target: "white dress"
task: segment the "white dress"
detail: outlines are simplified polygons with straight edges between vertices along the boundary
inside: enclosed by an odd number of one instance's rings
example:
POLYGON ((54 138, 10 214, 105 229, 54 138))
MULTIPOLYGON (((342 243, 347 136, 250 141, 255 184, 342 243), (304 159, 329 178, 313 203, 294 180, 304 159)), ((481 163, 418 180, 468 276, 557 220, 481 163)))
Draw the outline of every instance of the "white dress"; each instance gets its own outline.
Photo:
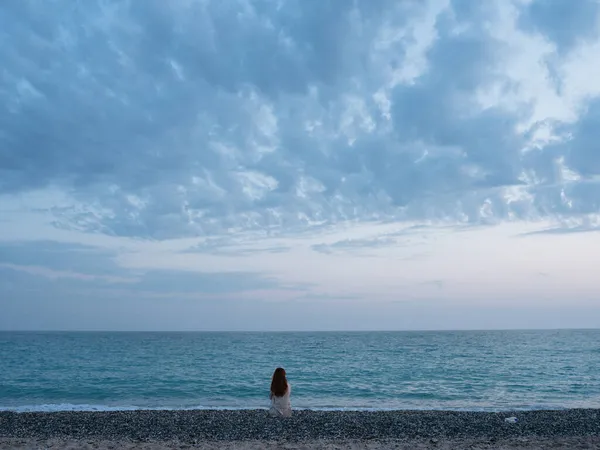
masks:
POLYGON ((284 395, 280 397, 273 395, 271 397, 271 406, 269 411, 270 415, 274 416, 285 417, 290 417, 292 414, 290 395, 291 393, 291 386, 288 382, 288 388, 284 395))

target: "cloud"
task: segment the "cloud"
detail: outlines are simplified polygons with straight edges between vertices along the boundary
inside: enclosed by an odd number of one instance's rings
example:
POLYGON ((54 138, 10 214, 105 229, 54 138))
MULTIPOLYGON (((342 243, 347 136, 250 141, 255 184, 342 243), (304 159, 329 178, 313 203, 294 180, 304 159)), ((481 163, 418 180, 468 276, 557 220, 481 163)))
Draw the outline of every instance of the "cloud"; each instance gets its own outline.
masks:
POLYGON ((11 264, 17 266, 35 266, 47 268, 54 271, 73 272, 89 275, 117 275, 121 273, 121 269, 114 261, 115 253, 101 248, 71 243, 60 243, 53 241, 14 241, 0 244, 0 263, 11 264))
POLYGON ((422 283, 422 284, 427 286, 431 286, 436 288, 439 289, 443 289, 445 285, 445 282, 442 280, 432 280, 422 283))
POLYGON ((397 240, 385 236, 371 239, 346 239, 341 241, 337 241, 331 244, 317 244, 312 246, 313 251, 329 254, 337 251, 348 252, 359 251, 368 249, 393 246, 397 244, 397 240))
POLYGON ((558 227, 545 229, 527 233, 520 236, 550 235, 560 235, 578 233, 600 232, 600 227, 596 226, 597 227, 574 226, 576 227, 558 227))
POLYGON ((9 275, 15 271, 22 272, 49 280, 64 280, 66 279, 82 281, 97 281, 103 283, 109 283, 113 284, 124 283, 136 283, 135 279, 116 276, 110 276, 94 274, 92 275, 78 272, 58 270, 54 270, 39 266, 24 266, 8 263, 0 263, 0 268, 5 270, 9 275))
POLYGON ((566 168, 583 177, 600 172, 600 155, 593 151, 594 125, 599 116, 593 101, 600 88, 594 80, 598 3, 584 0, 565 8, 563 2, 498 1, 475 5, 458 1, 337 3, 288 1, 282 4, 257 2, 103 2, 93 0, 73 7, 11 1, 3 7, 1 36, 13 44, 0 46, 4 69, 0 82, 1 118, 0 191, 10 195, 53 187, 63 197, 62 207, 46 207, 60 226, 115 235, 163 238, 225 233, 229 230, 267 228, 279 233, 348 220, 397 219, 450 219, 476 223, 539 216, 562 216, 593 211, 599 185, 574 182, 566 188, 552 164, 561 158, 566 168), (584 70, 592 71, 586 83, 576 83, 584 70))
POLYGON ((249 245, 245 243, 236 242, 235 238, 218 237, 220 238, 210 238, 199 244, 193 246, 184 251, 194 253, 205 253, 226 255, 249 256, 267 253, 285 253, 291 250, 291 246, 281 245, 263 246, 249 245))
MULTIPOLYGON (((201 273, 174 271, 149 271, 144 274, 134 288, 150 292, 177 293, 221 294, 226 293, 237 293, 247 291, 264 291, 270 289, 284 288, 274 279, 259 274, 230 272, 226 273, 201 273)), ((292 287, 291 290, 297 290, 297 287, 292 287)))
POLYGON ((205 273, 197 270, 139 269, 128 269, 118 264, 115 260, 116 255, 93 247, 44 241, 8 243, 0 246, 0 270, 6 283, 0 290, 33 289, 43 292, 49 288, 63 291, 80 290, 103 292, 109 296, 146 294, 171 297, 182 296, 191 296, 198 299, 208 298, 212 295, 220 299, 225 294, 235 296, 255 292, 262 296, 266 290, 277 290, 290 291, 290 295, 295 295, 306 290, 308 286, 288 284, 283 284, 273 276, 255 272, 238 272, 234 271, 205 273))
MULTIPOLYGON (((511 302, 524 296, 537 303, 560 296, 587 301, 595 287, 589 267, 597 265, 589 240, 594 241, 600 211, 600 153, 597 148, 600 119, 600 5, 597 1, 523 0, 385 0, 374 2, 327 2, 314 0, 150 1, 91 0, 75 3, 5 0, 0 16, 0 268, 13 298, 28 298, 25 292, 49 293, 73 309, 80 299, 131 298, 131 312, 145 301, 180 302, 206 299, 263 303, 298 300, 294 303, 369 301, 468 301, 511 302)), ((228 311, 213 309, 225 321, 228 311)))
POLYGON ((575 7, 570 3, 559 0, 549 0, 547 1, 532 1, 525 5, 519 18, 520 25, 527 30, 534 30, 540 32, 555 44, 561 52, 571 50, 580 40, 595 39, 598 13, 600 9, 599 3, 594 0, 585 0, 575 7))
MULTIPOLYGON (((7 248, 18 247, 31 256, 14 258, 19 264, 0 262, 0 302, 6 314, 0 316, 0 328, 59 329, 253 329, 382 329, 443 327, 479 327, 485 322, 514 328, 522 321, 510 321, 507 311, 513 308, 546 310, 566 305, 571 309, 594 308, 597 303, 597 286, 594 275, 597 259, 598 234, 569 233, 560 238, 540 234, 538 238, 513 239, 519 233, 544 229, 548 225, 512 223, 489 227, 468 227, 460 232, 449 226, 403 226, 396 223, 357 225, 290 239, 291 250, 283 253, 259 253, 242 257, 234 254, 186 252, 187 245, 198 240, 143 241, 111 236, 102 248, 121 248, 116 258, 106 257, 106 267, 119 266, 118 280, 82 266, 80 273, 68 263, 69 255, 76 257, 88 251, 72 244, 35 242, 3 245, 0 249, 4 261, 11 261, 7 248), (352 254, 318 253, 311 248, 318 243, 330 244, 355 239, 369 242, 375 236, 395 235, 404 244, 391 249, 385 246, 368 249, 373 257, 363 258, 352 254), (492 310, 505 310, 503 321, 478 321, 492 310), (410 257, 417 252, 425 254, 422 258, 410 257), (35 258, 36 247, 42 256, 35 258)), ((253 242, 256 248, 267 248, 281 240, 251 234, 239 242, 253 242)), ((74 239, 82 235, 62 230, 74 239)), ((92 246, 90 250, 95 255, 102 252, 92 246)), ((579 323, 592 323, 583 319, 579 323)))

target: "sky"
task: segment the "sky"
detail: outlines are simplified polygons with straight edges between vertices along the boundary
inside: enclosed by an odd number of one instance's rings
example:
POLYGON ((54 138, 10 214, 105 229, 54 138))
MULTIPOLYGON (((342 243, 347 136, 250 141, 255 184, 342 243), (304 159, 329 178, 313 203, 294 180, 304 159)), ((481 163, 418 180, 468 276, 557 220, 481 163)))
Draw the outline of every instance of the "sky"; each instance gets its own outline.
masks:
POLYGON ((171 0, 2 0, 0 12, 0 330, 385 330, 600 327, 600 2, 596 0, 171 0))

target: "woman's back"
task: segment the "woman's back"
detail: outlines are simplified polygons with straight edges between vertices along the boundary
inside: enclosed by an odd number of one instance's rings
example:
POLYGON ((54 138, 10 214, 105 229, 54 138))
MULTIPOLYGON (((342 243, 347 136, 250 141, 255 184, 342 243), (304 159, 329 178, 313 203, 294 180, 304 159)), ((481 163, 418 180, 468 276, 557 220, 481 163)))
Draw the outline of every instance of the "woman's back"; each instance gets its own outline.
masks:
POLYGON ((276 416, 288 417, 292 415, 291 404, 291 387, 286 378, 285 370, 281 368, 275 369, 275 371, 271 385, 271 390, 270 394, 271 402, 270 414, 276 416))

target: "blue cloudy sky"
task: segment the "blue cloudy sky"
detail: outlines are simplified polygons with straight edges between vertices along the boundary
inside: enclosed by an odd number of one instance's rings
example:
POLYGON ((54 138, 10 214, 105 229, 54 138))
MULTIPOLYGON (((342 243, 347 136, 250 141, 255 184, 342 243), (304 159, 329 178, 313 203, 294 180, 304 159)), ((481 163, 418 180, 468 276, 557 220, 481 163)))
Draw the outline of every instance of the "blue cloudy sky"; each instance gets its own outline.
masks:
POLYGON ((600 327, 600 3, 596 0, 78 0, 2 0, 0 14, 0 329, 259 330, 600 327))

